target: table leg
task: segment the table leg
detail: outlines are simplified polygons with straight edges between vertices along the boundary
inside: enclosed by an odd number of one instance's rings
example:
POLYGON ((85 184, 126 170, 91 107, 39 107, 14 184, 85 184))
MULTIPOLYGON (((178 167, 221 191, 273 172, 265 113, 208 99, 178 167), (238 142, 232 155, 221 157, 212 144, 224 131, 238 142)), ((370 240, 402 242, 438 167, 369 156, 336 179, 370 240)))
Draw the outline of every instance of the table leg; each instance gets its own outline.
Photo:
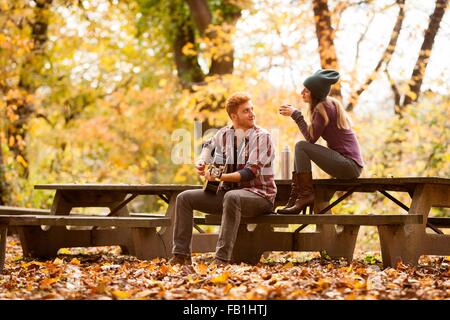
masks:
MULTIPOLYGON (((120 245, 121 250, 123 254, 128 254, 135 255, 135 250, 134 245, 129 244, 131 245, 120 245)), ((129 211, 127 206, 125 205, 119 209, 114 212, 112 216, 129 216, 129 211)), ((125 194, 122 198, 117 201, 108 203, 108 208, 112 211, 120 205, 123 201, 126 196, 125 194)), ((106 229, 111 229, 111 227, 103 228, 95 227, 93 231, 97 230, 106 229)), ((124 233, 127 232, 123 229, 116 230, 124 233)))
POLYGON ((160 243, 156 249, 161 255, 159 256, 168 258, 172 255, 173 239, 173 232, 175 217, 176 203, 176 199, 179 193, 180 192, 173 192, 168 195, 166 195, 168 199, 168 205, 165 216, 170 217, 171 221, 170 226, 163 227, 162 226, 158 232, 159 241, 156 243, 160 243))
MULTIPOLYGON (((17 228, 21 244, 24 257, 51 257, 56 255, 59 248, 56 249, 57 243, 61 236, 61 229, 66 227, 58 227, 58 231, 54 232, 51 232, 52 228, 56 228, 45 225, 42 226, 18 226, 17 228), (54 240, 51 235, 57 235, 54 240)), ((50 211, 50 215, 67 215, 71 213, 72 206, 65 198, 63 193, 59 190, 57 190, 50 211)))
POLYGON ((257 224, 254 228, 250 228, 251 225, 241 224, 238 232, 236 241, 233 250, 233 255, 232 259, 233 263, 238 263, 243 262, 251 264, 255 264, 259 262, 264 252, 273 251, 288 251, 292 250, 293 241, 292 239, 293 235, 289 232, 275 232, 272 226, 267 224, 257 224))
POLYGON ((432 234, 426 232, 426 225, 428 220, 428 216, 431 210, 431 207, 439 207, 450 208, 450 185, 425 185, 422 192, 425 199, 420 202, 415 202, 413 196, 413 201, 409 214, 424 214, 424 222, 417 229, 421 236, 420 241, 417 245, 419 255, 427 254, 430 255, 450 255, 450 235, 446 234, 432 234))
MULTIPOLYGON (((332 258, 338 258, 343 257, 349 261, 353 259, 354 251, 359 230, 359 226, 349 225, 342 226, 328 225, 316 225, 316 232, 320 233, 319 241, 315 243, 311 243, 312 247, 318 248, 320 246, 319 250, 326 250, 328 255, 332 258)), ((314 212, 319 212, 328 206, 335 192, 334 190, 326 189, 318 189, 315 192, 315 205, 314 212)), ((327 214, 332 214, 331 210, 324 213, 327 214)))
MULTIPOLYGON (((51 258, 57 255, 57 251, 61 248, 68 247, 85 247, 103 245, 118 245, 125 251, 134 251, 130 229, 123 228, 102 230, 92 230, 90 226, 88 231, 83 227, 76 227, 70 228, 63 226, 42 227, 38 226, 24 226, 18 228, 19 235, 22 246, 24 256, 36 258, 51 258)), ((87 193, 69 190, 57 190, 55 195, 50 214, 65 215, 69 215, 73 207, 116 207, 125 197, 127 193, 119 192, 93 192, 87 193)), ((126 207, 119 210, 118 215, 128 215, 128 211, 126 207)))
POLYGON ((167 257, 167 255, 160 245, 162 241, 159 234, 158 235, 155 228, 132 228, 131 231, 133 241, 134 249, 134 255, 138 258, 143 260, 147 260, 158 257, 167 257))
POLYGON ((2 272, 4 267, 6 255, 6 247, 7 229, 7 225, 0 225, 0 273, 2 272))
POLYGON ((383 262, 384 266, 394 266, 400 261, 408 264, 417 265, 421 255, 426 254, 434 254, 438 255, 450 253, 450 236, 446 235, 431 235, 426 233, 426 229, 427 219, 432 206, 450 207, 450 186, 442 185, 418 185, 414 192, 411 205, 408 214, 420 214, 424 216, 423 223, 418 225, 392 226, 378 226, 383 262))
MULTIPOLYGON (((320 188, 316 188, 315 195, 314 212, 319 212, 328 206, 332 197, 336 191, 320 188)), ((336 234, 335 225, 316 225, 316 232, 320 232, 324 237, 330 238, 330 240, 335 238, 336 234)), ((323 213, 326 214, 331 214, 331 210, 323 213)))

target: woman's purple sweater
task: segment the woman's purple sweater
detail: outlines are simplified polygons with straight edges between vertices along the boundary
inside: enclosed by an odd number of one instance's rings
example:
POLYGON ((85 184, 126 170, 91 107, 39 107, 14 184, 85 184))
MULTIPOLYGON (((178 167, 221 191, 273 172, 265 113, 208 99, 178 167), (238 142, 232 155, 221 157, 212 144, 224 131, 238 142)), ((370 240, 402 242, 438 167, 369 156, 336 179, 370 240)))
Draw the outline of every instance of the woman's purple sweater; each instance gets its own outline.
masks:
POLYGON ((352 129, 339 129, 337 126, 337 117, 336 106, 328 100, 323 102, 329 121, 325 127, 325 120, 318 111, 313 112, 312 123, 313 133, 311 136, 307 129, 307 125, 302 114, 299 110, 295 110, 291 116, 296 123, 307 142, 314 143, 322 136, 326 141, 329 148, 338 152, 342 155, 355 161, 360 167, 364 167, 364 162, 362 158, 358 141, 355 134, 352 129))

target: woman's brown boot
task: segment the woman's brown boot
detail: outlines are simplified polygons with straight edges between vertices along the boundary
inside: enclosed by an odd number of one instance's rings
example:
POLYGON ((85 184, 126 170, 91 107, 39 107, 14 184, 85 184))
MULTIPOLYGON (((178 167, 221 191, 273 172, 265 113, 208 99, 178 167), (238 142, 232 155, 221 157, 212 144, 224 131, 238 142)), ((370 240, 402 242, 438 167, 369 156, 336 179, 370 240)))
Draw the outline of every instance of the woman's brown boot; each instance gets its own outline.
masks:
POLYGON ((299 214, 303 211, 305 213, 307 207, 310 207, 310 212, 312 212, 311 209, 314 203, 314 191, 312 177, 312 172, 303 172, 294 174, 295 183, 297 187, 298 192, 298 196, 296 200, 294 205, 286 209, 276 211, 280 214, 299 214))
POLYGON ((292 178, 291 191, 287 204, 283 207, 285 208, 278 209, 277 212, 280 213, 280 211, 281 211, 293 206, 298 196, 298 191, 297 186, 295 182, 295 172, 292 172, 292 178))

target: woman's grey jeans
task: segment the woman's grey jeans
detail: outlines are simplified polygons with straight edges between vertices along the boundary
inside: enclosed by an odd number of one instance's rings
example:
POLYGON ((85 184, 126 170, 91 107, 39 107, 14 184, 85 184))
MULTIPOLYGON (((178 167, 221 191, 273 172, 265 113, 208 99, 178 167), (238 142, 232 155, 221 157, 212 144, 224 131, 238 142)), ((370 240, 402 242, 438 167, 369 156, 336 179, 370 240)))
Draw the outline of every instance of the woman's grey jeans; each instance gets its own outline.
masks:
POLYGON ((250 217, 265 214, 272 212, 273 206, 270 201, 258 195, 243 189, 237 189, 226 192, 220 190, 218 195, 200 190, 187 190, 181 193, 177 196, 173 240, 173 254, 190 255, 192 246, 193 214, 193 210, 197 210, 205 213, 222 215, 221 225, 216 250, 216 257, 222 260, 230 261, 238 232, 241 216, 250 217))
POLYGON ((363 168, 358 165, 354 160, 345 157, 339 153, 333 150, 317 144, 310 143, 306 141, 298 141, 295 147, 295 157, 294 168, 295 172, 311 172, 311 160, 315 163, 324 171, 335 178, 346 179, 353 179, 359 177, 363 168))

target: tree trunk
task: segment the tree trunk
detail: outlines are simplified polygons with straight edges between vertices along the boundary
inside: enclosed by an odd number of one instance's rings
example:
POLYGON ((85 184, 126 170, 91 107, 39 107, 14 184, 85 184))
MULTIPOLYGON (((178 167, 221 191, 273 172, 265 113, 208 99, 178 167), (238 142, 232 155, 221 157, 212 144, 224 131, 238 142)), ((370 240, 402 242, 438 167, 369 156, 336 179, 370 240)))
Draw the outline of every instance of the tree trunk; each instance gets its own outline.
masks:
POLYGON ((173 44, 174 55, 177 71, 178 77, 183 87, 188 88, 194 83, 201 83, 204 79, 204 75, 202 71, 198 62, 198 55, 185 55, 183 52, 183 48, 188 44, 195 44, 195 39, 194 30, 188 24, 184 24, 184 25, 176 30, 176 35, 173 44))
POLYGON ((206 36, 211 43, 221 43, 221 48, 231 48, 228 50, 220 50, 218 54, 212 57, 208 75, 210 76, 216 75, 233 74, 234 56, 234 51, 231 40, 232 29, 240 16, 240 11, 236 13, 223 13, 224 17, 224 21, 220 27, 224 29, 220 36, 212 27, 212 14, 206 0, 187 0, 188 5, 190 10, 191 16, 200 34, 206 36))
POLYGON ((212 15, 206 0, 185 0, 188 4, 190 11, 191 16, 201 34, 205 33, 208 27, 212 22, 212 15))
POLYGON ((400 112, 407 106, 412 103, 417 101, 420 95, 421 87, 434 43, 435 37, 438 31, 447 6, 447 0, 436 0, 435 10, 430 17, 428 28, 425 32, 424 39, 414 68, 409 83, 409 90, 404 99, 400 112))
MULTIPOLYGON (((329 9, 327 0, 313 0, 313 4, 314 18, 320 58, 320 62, 323 69, 328 68, 339 70, 338 60, 335 46, 334 44, 335 32, 331 24, 331 13, 329 9)), ((339 82, 332 87, 331 95, 341 97, 341 90, 339 82)))
MULTIPOLYGON (((189 16, 184 17, 176 16, 171 19, 172 21, 170 31, 174 33, 173 41, 172 45, 177 72, 178 77, 181 83, 184 88, 190 88, 195 83, 203 82, 204 78, 204 75, 198 62, 198 53, 193 53, 185 54, 182 49, 188 45, 195 46, 195 32, 191 21, 190 20, 189 16)), ((173 13, 178 11, 176 7, 177 3, 171 2, 170 6, 173 13)))
MULTIPOLYGON (((208 76, 232 74, 234 69, 234 50, 231 37, 233 33, 233 29, 240 15, 240 9, 236 10, 222 10, 221 13, 223 19, 219 25, 213 25, 213 16, 209 6, 207 0, 186 0, 189 7, 191 17, 200 35, 207 38, 207 42, 215 46, 219 49, 211 58, 209 67, 208 76), (221 28, 221 32, 217 32, 217 28, 221 28)), ((214 93, 211 93, 206 104, 201 108, 200 112, 207 110, 211 112, 218 110, 224 105, 225 99, 221 96, 217 97, 214 93)), ((204 119, 201 124, 202 132, 216 127, 210 121, 210 119, 204 119)))

